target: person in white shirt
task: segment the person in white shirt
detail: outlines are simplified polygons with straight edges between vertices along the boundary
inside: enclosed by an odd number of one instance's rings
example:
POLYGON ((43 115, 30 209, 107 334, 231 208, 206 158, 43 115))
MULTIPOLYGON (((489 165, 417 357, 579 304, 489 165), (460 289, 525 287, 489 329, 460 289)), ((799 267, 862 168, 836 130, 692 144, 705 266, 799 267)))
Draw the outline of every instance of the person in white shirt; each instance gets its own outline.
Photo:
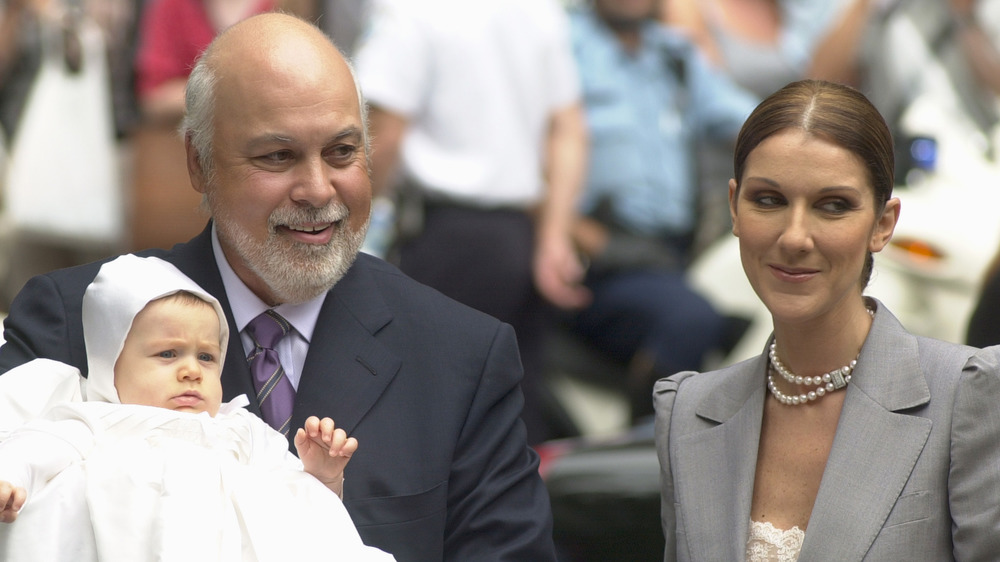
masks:
POLYGON ((391 257, 405 273, 456 300, 511 324, 517 333, 524 371, 525 419, 530 444, 554 437, 540 410, 544 397, 539 373, 548 305, 571 310, 589 303, 589 293, 581 284, 584 272, 569 235, 586 166, 586 136, 578 80, 564 9, 554 0, 435 0, 416 3, 403 0, 374 1, 370 25, 358 43, 355 60, 362 89, 371 106, 373 192, 378 196, 398 196, 400 230, 391 257))

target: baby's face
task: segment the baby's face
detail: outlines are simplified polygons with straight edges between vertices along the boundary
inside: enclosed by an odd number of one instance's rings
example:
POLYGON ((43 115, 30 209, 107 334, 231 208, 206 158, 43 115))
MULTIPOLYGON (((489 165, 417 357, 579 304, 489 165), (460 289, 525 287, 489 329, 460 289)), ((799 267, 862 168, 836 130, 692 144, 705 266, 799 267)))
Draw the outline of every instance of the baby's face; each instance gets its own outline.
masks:
POLYGON ((149 303, 135 318, 114 369, 115 384, 121 403, 138 404, 196 413, 207 412, 214 417, 218 411, 221 403, 220 325, 218 316, 212 306, 204 302, 191 302, 168 297, 149 303))

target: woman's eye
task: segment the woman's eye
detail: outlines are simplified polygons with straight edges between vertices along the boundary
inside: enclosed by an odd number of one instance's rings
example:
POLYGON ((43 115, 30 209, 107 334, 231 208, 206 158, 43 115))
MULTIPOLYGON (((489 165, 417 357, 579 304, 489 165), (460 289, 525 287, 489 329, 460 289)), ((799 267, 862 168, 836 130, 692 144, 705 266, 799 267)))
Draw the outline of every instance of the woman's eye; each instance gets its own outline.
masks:
POLYGON ((774 207, 779 205, 782 203, 782 199, 780 197, 773 195, 760 195, 754 198, 754 202, 758 205, 764 207, 774 207))
POLYGON ((852 205, 847 201, 840 199, 838 199, 824 201, 819 206, 819 208, 826 212, 833 214, 841 214, 851 209, 852 205))

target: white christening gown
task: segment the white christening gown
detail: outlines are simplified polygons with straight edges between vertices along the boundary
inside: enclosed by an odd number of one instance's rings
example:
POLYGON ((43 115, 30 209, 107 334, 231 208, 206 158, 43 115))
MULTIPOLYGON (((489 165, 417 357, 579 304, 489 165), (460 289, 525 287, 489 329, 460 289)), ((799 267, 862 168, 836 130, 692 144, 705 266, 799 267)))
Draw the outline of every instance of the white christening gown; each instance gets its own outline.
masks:
POLYGON ((214 417, 144 406, 82 401, 54 407, 43 418, 33 420, 0 442, 0 478, 29 489, 28 501, 13 524, 0 524, 0 560, 12 562, 48 562, 55 560, 122 562, 152 561, 273 562, 296 560, 392 561, 394 557, 363 544, 339 497, 302 469, 301 462, 287 450, 287 440, 254 415, 230 402, 214 417))

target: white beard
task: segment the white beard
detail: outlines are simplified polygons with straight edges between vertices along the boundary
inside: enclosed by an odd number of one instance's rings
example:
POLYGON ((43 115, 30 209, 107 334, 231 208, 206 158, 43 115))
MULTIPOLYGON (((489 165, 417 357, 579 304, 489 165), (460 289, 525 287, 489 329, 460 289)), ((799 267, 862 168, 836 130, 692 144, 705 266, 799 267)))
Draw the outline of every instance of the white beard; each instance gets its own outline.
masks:
POLYGON ((346 273, 355 259, 364 241, 370 217, 357 232, 348 229, 349 210, 342 203, 334 202, 325 208, 292 209, 286 208, 276 209, 268 218, 268 237, 260 244, 235 221, 230 219, 227 212, 214 204, 210 189, 208 199, 220 241, 233 250, 246 267, 256 274, 280 303, 300 303, 309 301, 332 288, 346 273), (277 234, 275 226, 340 221, 338 228, 329 242, 323 245, 303 244, 277 234))

